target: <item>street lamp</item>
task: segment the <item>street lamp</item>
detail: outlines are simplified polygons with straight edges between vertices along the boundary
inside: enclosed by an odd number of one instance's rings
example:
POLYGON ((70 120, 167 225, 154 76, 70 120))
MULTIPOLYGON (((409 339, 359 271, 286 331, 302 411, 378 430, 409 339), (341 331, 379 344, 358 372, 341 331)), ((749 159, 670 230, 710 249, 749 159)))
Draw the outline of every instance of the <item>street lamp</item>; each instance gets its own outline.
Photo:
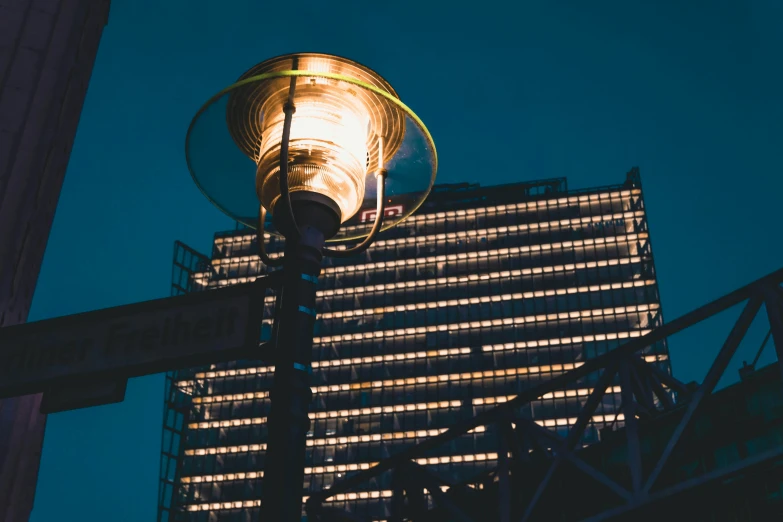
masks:
POLYGON ((432 138, 420 119, 401 101, 389 83, 372 70, 348 59, 323 54, 297 53, 267 60, 250 69, 235 83, 211 98, 198 112, 187 131, 186 152, 188 165, 195 183, 217 207, 232 218, 258 230, 259 255, 267 266, 283 266, 283 282, 274 335, 275 367, 261 509, 263 521, 293 521, 301 518, 303 474, 311 395, 309 376, 311 369, 313 328, 316 318, 316 286, 323 256, 346 257, 366 251, 378 233, 408 218, 423 203, 433 184, 437 169, 437 156, 432 138), (285 238, 284 256, 272 257, 264 251, 265 234, 279 234, 285 238))

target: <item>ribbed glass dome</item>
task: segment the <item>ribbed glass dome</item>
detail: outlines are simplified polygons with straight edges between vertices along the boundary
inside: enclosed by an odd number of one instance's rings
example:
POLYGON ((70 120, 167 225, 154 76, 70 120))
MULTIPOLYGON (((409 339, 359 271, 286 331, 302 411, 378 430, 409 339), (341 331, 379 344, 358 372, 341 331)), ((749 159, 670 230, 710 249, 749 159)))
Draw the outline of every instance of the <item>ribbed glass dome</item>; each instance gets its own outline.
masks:
MULTIPOLYGON (((211 99, 197 114, 188 131, 186 153, 191 175, 206 196, 229 216, 253 228, 257 226, 259 200, 271 215, 280 197, 279 173, 284 111, 292 81, 295 85, 294 108, 289 140, 288 173, 290 192, 305 191, 318 193, 331 199, 340 210, 342 222, 350 221, 333 240, 357 239, 366 236, 371 227, 376 203, 375 172, 381 168, 388 170, 386 186, 387 211, 383 229, 390 228, 416 210, 425 199, 435 179, 437 160, 434 144, 427 130, 415 114, 400 101, 391 86, 373 71, 350 60, 322 54, 304 53, 275 58, 259 64, 243 75, 240 80, 211 99)), ((268 231, 275 232, 270 218, 266 225, 268 231)))

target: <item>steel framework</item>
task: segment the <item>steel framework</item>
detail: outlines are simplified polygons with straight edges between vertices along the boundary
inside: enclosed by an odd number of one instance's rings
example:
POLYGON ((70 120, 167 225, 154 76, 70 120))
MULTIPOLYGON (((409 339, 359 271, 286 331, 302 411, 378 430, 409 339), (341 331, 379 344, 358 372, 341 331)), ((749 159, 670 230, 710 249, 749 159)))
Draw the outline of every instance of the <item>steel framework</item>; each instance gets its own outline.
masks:
POLYGON ((392 474, 390 522, 433 520, 524 522, 537 519, 552 520, 540 508, 542 498, 551 492, 554 477, 567 463, 613 494, 616 501, 598 508, 587 517, 576 517, 594 522, 610 519, 652 506, 662 500, 783 457, 783 445, 776 443, 771 448, 690 477, 684 477, 671 470, 672 457, 693 428, 695 415, 711 395, 761 307, 765 305, 780 371, 783 367, 783 273, 781 269, 687 314, 641 337, 631 340, 613 351, 587 361, 578 368, 520 393, 517 397, 493 409, 485 411, 420 444, 384 460, 368 470, 358 472, 309 498, 306 511, 311 520, 320 522, 365 521, 364 517, 333 506, 341 498, 363 498, 361 487, 388 473, 392 474), (701 384, 685 384, 639 356, 645 348, 744 302, 744 307, 701 384), (581 442, 582 436, 607 389, 619 384, 621 388, 626 472, 611 477, 585 458, 581 442), (466 482, 454 485, 420 464, 430 462, 433 451, 482 426, 497 433, 497 467, 466 482), (561 436, 533 422, 524 412, 531 401, 591 377, 594 384, 566 436, 561 436), (674 410, 678 415, 660 448, 644 448, 640 432, 651 419, 658 419, 674 410))
MULTIPOLYGON (((176 386, 176 371, 166 372, 164 393, 165 399, 163 417, 164 417, 161 448, 161 460, 157 518, 158 522, 171 519, 171 514, 176 512, 176 489, 180 474, 184 451, 185 428, 192 405, 190 396, 176 386)), ((177 240, 174 247, 171 296, 185 295, 193 291, 192 274, 200 270, 207 270, 210 266, 208 258, 177 240)))
MULTIPOLYGON (((193 383, 188 390, 181 385, 182 379, 192 379, 193 374, 199 371, 208 371, 210 364, 165 372, 163 424, 157 518, 159 522, 176 520, 181 513, 181 492, 177 489, 180 482, 187 436, 187 426, 193 410, 193 388, 201 385, 193 383)), ((171 297, 183 296, 205 289, 193 286, 193 273, 212 270, 210 259, 202 254, 178 241, 174 245, 171 297)), ((242 353, 243 358, 261 361, 272 361, 275 353, 272 333, 262 327, 258 345, 252 349, 251 353, 242 353)), ((263 308, 262 314, 265 319, 275 319, 281 292, 279 279, 274 275, 261 276, 270 286, 258 289, 273 300, 263 308)), ((227 362, 223 359, 215 363, 227 362)))

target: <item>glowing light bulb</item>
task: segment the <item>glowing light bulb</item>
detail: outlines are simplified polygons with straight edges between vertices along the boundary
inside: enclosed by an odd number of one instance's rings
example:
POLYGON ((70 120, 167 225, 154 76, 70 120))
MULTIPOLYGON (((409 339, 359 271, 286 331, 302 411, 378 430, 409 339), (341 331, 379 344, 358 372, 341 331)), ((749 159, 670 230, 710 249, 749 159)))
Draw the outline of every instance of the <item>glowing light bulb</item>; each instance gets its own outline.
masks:
POLYGON ((274 209, 281 197, 279 177, 281 148, 286 106, 290 91, 291 81, 295 81, 294 104, 288 147, 288 187, 293 201, 312 200, 325 204, 340 213, 340 221, 345 222, 358 212, 365 202, 365 191, 372 191, 374 186, 365 187, 368 174, 382 168, 394 158, 402 145, 406 127, 406 114, 390 99, 398 97, 391 86, 375 72, 355 62, 343 58, 315 53, 301 53, 277 57, 258 64, 240 78, 243 86, 232 91, 227 101, 226 116, 229 133, 240 150, 256 164, 255 188, 259 199, 266 211, 275 214, 274 209), (262 80, 255 80, 263 76, 294 71, 301 73, 262 80))
MULTIPOLYGON (((325 82, 306 82, 297 87, 296 110, 293 115, 289 140, 289 184, 291 193, 299 191, 309 191, 321 194, 333 200, 340 209, 343 222, 355 214, 361 205, 364 196, 368 156, 369 120, 365 106, 356 98, 347 93, 333 89, 327 92, 325 82)), ((262 203, 269 209, 273 208, 280 196, 279 185, 280 153, 285 115, 282 109, 286 92, 282 91, 278 96, 272 96, 262 108, 264 116, 262 138, 258 156, 257 187, 262 203)))

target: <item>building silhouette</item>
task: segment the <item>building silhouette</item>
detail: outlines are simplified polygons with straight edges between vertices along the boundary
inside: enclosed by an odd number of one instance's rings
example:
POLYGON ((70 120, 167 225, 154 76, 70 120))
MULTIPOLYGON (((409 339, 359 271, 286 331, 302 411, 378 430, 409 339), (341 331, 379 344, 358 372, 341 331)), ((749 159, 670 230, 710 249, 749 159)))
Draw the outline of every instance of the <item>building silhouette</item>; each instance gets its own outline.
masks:
MULTIPOLYGON (((0 0, 0 328, 26 322, 93 66, 103 29, 108 19, 110 0, 28 0, 14 1, 0 0)), ((7 522, 27 521, 32 509, 46 417, 39 413, 41 394, 0 400, 0 520, 7 522)))
MULTIPOLYGON (((319 279, 319 313, 313 349, 312 402, 303 497, 447 429, 452 424, 512 398, 523 389, 579 366, 582 362, 663 324, 639 171, 634 168, 620 185, 568 191, 565 178, 490 187, 469 184, 436 186, 424 205, 408 221, 382 234, 365 254, 349 259, 327 259, 319 279)), ((260 505, 273 366, 263 361, 241 361, 169 373, 166 382, 159 516, 162 521, 254 520, 260 505)), ((178 294, 251 281, 266 270, 256 254, 256 237, 251 229, 216 234, 211 259, 179 243, 175 249, 174 294, 178 294)), ((425 461, 442 476, 465 477, 482 472, 498 459, 488 433, 478 428, 425 461)), ((574 387, 551 393, 531 403, 530 416, 541 425, 565 433, 590 389, 574 387)), ((389 517, 390 477, 380 477, 361 491, 333 499, 336 506, 384 521, 389 517)), ((584 444, 599 442, 602 428, 621 422, 619 388, 607 394, 585 433, 584 444)), ((645 351, 645 359, 670 372, 666 343, 662 341, 645 351)), ((269 298, 262 340, 269 339, 275 299, 269 298)), ((346 227, 372 220, 371 212, 360 213, 346 227)), ((272 238, 269 252, 282 252, 282 243, 272 238)))

